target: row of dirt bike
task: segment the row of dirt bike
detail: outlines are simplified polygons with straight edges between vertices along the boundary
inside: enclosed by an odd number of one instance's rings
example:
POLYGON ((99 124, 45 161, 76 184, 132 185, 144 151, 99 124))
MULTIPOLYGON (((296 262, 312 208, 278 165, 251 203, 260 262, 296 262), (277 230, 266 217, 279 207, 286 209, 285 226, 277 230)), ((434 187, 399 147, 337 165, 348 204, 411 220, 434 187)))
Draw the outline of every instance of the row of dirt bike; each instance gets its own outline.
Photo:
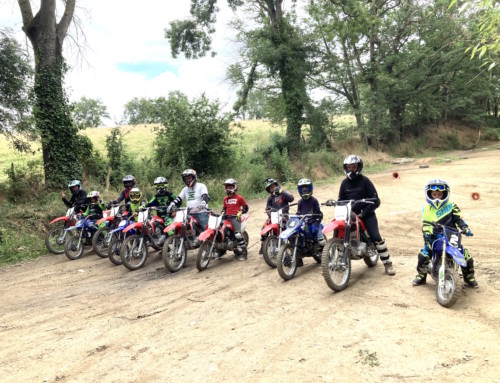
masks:
MULTIPOLYGON (((136 219, 128 218, 118 205, 104 212, 104 217, 96 222, 76 214, 70 208, 65 216, 54 219, 50 224, 54 226, 46 236, 46 247, 53 253, 64 253, 72 260, 80 258, 83 254, 85 246, 92 246, 96 254, 103 258, 108 257, 113 264, 122 264, 131 270, 139 269, 144 265, 148 256, 148 247, 162 251, 162 258, 169 272, 179 271, 185 264, 188 250, 197 249, 196 268, 201 271, 208 267, 210 260, 219 258, 231 250, 236 256, 240 253, 231 222, 224 219, 223 215, 210 211, 208 226, 203 230, 188 208, 177 208, 166 221, 154 214, 154 208, 141 208, 136 219)), ((326 237, 332 235, 325 246, 320 245, 308 228, 308 221, 315 218, 312 214, 299 215, 286 213, 281 209, 269 210, 270 218, 260 234, 266 238, 263 244, 263 258, 270 267, 277 268, 279 274, 285 281, 293 278, 304 257, 312 257, 321 267, 323 277, 327 285, 336 292, 342 291, 348 286, 351 275, 351 260, 362 260, 369 268, 377 265, 379 257, 375 244, 371 241, 362 219, 352 212, 357 203, 373 203, 373 199, 356 200, 338 201, 329 200, 321 205, 335 207, 334 218, 320 229, 326 237)), ((444 233, 441 239, 434 241, 429 273, 436 282, 436 296, 439 303, 446 307, 451 307, 462 293, 459 284, 458 268, 466 264, 461 243, 461 233, 434 223, 428 223, 444 233)), ((248 247, 249 237, 245 230, 249 214, 243 214, 241 221, 241 232, 248 247)))
MULTIPOLYGON (((143 267, 148 257, 149 247, 162 252, 162 258, 168 270, 175 273, 185 265, 188 250, 198 249, 196 265, 200 271, 206 269, 211 258, 223 256, 227 251, 232 251, 238 256, 242 250, 238 248, 232 225, 221 215, 211 210, 207 228, 203 229, 188 208, 179 208, 168 212, 168 218, 164 219, 154 213, 156 208, 141 208, 136 216, 131 216, 122 210, 123 205, 119 205, 103 212, 103 217, 96 221, 75 213, 74 208, 68 209, 65 216, 58 217, 50 222, 51 228, 46 235, 45 242, 49 251, 56 254, 65 254, 69 259, 74 260, 81 258, 86 247, 91 247, 98 256, 109 259, 115 265, 123 265, 130 270, 136 270, 143 267)), ((245 213, 242 217, 242 227, 243 237, 247 245, 249 238, 245 229, 248 217, 245 213)))

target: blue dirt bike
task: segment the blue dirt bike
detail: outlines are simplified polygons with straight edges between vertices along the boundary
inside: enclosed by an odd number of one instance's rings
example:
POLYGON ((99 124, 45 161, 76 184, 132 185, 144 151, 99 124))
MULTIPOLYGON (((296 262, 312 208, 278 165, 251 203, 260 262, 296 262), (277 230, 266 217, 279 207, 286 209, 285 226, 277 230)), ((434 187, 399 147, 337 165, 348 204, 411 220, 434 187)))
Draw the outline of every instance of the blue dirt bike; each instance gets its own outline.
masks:
POLYGON ((122 217, 119 222, 117 227, 109 232, 109 234, 112 238, 109 244, 108 249, 108 257, 113 264, 117 265, 121 265, 123 262, 121 258, 121 246, 126 237, 135 234, 135 230, 133 229, 129 230, 128 232, 124 233, 124 229, 134 222, 134 216, 128 217, 122 217))
POLYGON ((71 260, 75 260, 81 258, 83 254, 84 250, 84 246, 91 246, 93 236, 98 229, 95 223, 95 220, 78 215, 76 224, 64 230, 69 231, 73 231, 76 233, 68 237, 65 243, 64 248, 65 255, 71 260))
POLYGON ((432 248, 431 261, 428 266, 428 272, 436 282, 436 298, 439 304, 445 307, 449 307, 453 306, 462 294, 462 288, 460 284, 459 267, 466 267, 467 264, 464 255, 464 250, 461 244, 461 238, 464 231, 458 231, 436 222, 423 221, 424 225, 430 225, 440 234, 440 238, 436 239, 432 244, 432 248))
MULTIPOLYGON (((290 215, 286 225, 286 229, 282 231, 279 237, 282 242, 276 260, 276 264, 279 275, 286 281, 292 279, 295 275, 297 268, 299 258, 309 257, 313 257, 317 263, 321 263, 321 255, 323 248, 315 239, 313 234, 308 229, 307 220, 318 216, 318 214, 305 214, 303 215, 290 215)), ((323 229, 323 225, 319 224, 319 233, 323 229)))

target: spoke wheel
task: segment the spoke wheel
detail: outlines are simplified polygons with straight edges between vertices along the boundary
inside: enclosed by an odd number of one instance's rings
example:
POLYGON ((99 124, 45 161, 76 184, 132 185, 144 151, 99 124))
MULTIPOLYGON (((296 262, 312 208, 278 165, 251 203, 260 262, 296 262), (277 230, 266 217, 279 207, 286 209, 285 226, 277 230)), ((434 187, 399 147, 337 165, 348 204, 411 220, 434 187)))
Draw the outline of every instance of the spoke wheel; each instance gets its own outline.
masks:
POLYGON ((174 235, 167 238, 163 246, 162 253, 162 258, 165 265, 167 269, 171 272, 176 272, 180 270, 184 265, 186 261, 187 255, 187 250, 184 242, 181 247, 181 239, 179 235, 174 235))
POLYGON ((213 254, 213 251, 210 251, 212 244, 210 241, 204 241, 201 245, 197 253, 196 266, 199 271, 201 271, 207 268, 211 258, 213 254))
POLYGON ((66 241, 65 243, 64 250, 66 256, 71 260, 75 260, 81 258, 83 254, 84 250, 84 240, 82 237, 81 241, 79 236, 70 236, 66 241))
POLYGON ((103 258, 108 257, 108 248, 113 238, 113 234, 110 234, 111 229, 108 227, 104 227, 97 230, 93 237, 92 241, 92 245, 94 250, 97 255, 103 258))
POLYGON ((124 240, 121 249, 121 257, 123 265, 130 270, 136 270, 144 266, 146 260, 148 255, 148 248, 146 239, 142 238, 138 235, 133 235, 124 240))
POLYGON ((278 243, 279 245, 279 238, 275 235, 272 234, 267 237, 263 243, 263 257, 266 263, 272 268, 277 268, 277 257, 279 250, 278 243))
POLYGON ((294 250, 294 246, 289 243, 284 243, 280 248, 278 252, 276 261, 278 272, 282 279, 286 281, 291 279, 294 277, 297 270, 297 257, 293 255, 294 250))
POLYGON ((338 238, 334 238, 329 241, 323 250, 321 264, 322 262, 322 274, 327 285, 333 290, 337 292, 344 290, 348 285, 351 273, 351 261, 349 255, 347 255, 347 261, 344 263, 344 246, 342 241, 338 238))
POLYGON ((438 280, 436 283, 436 296, 438 303, 444 307, 450 307, 454 305, 459 298, 462 293, 462 289, 460 285, 460 279, 457 270, 453 267, 446 266, 444 282, 444 287, 440 287, 438 280))
POLYGON ((113 239, 108 248, 108 256, 111 262, 116 265, 120 265, 123 263, 121 257, 121 247, 123 243, 123 238, 117 238, 113 239))
POLYGON ((61 254, 65 252, 64 249, 65 243, 68 237, 72 235, 70 231, 66 231, 64 225, 59 227, 55 227, 50 230, 47 234, 45 238, 45 243, 47 248, 51 253, 56 254, 61 254))

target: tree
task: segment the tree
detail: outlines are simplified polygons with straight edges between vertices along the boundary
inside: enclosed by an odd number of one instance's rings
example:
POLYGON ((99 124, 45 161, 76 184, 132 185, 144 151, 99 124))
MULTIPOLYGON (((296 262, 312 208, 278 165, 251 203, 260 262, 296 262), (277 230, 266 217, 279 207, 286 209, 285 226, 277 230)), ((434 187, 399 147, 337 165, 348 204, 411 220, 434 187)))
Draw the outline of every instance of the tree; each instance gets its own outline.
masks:
POLYGON ((30 0, 18 0, 23 22, 23 30, 32 44, 35 60, 35 77, 34 90, 35 96, 34 115, 37 129, 41 139, 45 177, 46 185, 57 187, 67 183, 68 179, 80 178, 81 168, 76 158, 77 148, 77 128, 73 125, 67 99, 63 87, 63 80, 66 69, 63 56, 63 43, 74 14, 76 0, 66 0, 63 14, 59 21, 56 20, 56 0, 41 0, 39 11, 34 16, 30 0))
POLYGON ((110 118, 106 107, 100 99, 94 99, 83 97, 78 101, 71 105, 72 109, 72 116, 76 126, 80 129, 84 129, 90 127, 94 128, 102 125, 102 118, 110 118))
POLYGON ((29 149, 29 145, 19 134, 30 135, 33 131, 33 123, 31 117, 31 110, 32 102, 30 93, 30 89, 33 81, 33 72, 28 57, 22 50, 18 42, 13 38, 8 30, 4 31, 0 31, 0 133, 5 135, 12 141, 14 148, 20 151, 25 151, 29 149))
MULTIPOLYGON (((227 0, 227 4, 234 10, 246 6, 246 17, 252 17, 258 26, 255 30, 244 31, 247 35, 246 41, 251 41, 253 36, 256 43, 248 45, 248 53, 251 63, 247 78, 240 93, 240 101, 236 104, 243 106, 254 81, 255 69, 258 64, 264 65, 269 70, 269 77, 278 76, 280 83, 287 125, 288 146, 291 153, 295 153, 300 145, 301 129, 305 108, 309 101, 307 93, 305 80, 307 71, 307 53, 299 32, 292 24, 293 19, 285 15, 283 9, 283 0, 227 0)), ((215 31, 213 26, 216 20, 217 6, 217 0, 191 0, 191 18, 186 20, 178 20, 170 23, 170 28, 166 30, 166 37, 170 42, 172 55, 176 57, 182 51, 187 58, 196 58, 203 57, 211 48, 211 36, 215 31)))
POLYGON ((124 115, 126 123, 131 125, 146 124, 157 123, 161 122, 162 106, 164 98, 153 99, 143 98, 134 98, 125 105, 124 115))

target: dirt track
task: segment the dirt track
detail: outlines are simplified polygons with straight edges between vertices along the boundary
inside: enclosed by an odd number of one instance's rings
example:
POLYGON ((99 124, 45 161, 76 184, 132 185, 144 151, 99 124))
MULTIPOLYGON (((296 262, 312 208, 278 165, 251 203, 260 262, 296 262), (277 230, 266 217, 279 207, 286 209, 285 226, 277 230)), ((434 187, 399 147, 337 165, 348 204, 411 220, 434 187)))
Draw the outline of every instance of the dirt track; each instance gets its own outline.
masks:
MULTIPOLYGON (((0 269, 0 382, 282 382, 439 381, 476 382, 500 382, 500 302, 499 259, 500 237, 493 220, 500 216, 500 151, 494 150, 460 153, 468 158, 438 165, 428 158, 429 168, 419 169, 422 160, 370 176, 383 200, 377 212, 382 235, 386 238, 397 273, 394 277, 385 275, 381 264, 369 270, 362 261, 353 261, 353 273, 348 290, 335 294, 328 288, 314 259, 308 259, 292 281, 283 282, 275 269, 270 269, 258 254, 258 235, 263 219, 264 200, 250 201, 250 251, 247 263, 228 258, 211 262, 207 270, 199 273, 195 266, 195 252, 189 252, 187 267, 173 275, 165 269, 159 253, 153 252, 143 269, 131 272, 91 253, 76 261, 70 261, 63 255, 41 257, 38 261, 0 269), (415 274, 416 254, 421 246, 420 213, 423 202, 423 187, 428 180, 437 176, 446 179, 452 188, 452 197, 462 210, 475 236, 464 241, 475 259, 479 289, 468 289, 452 309, 444 309, 435 301, 433 280, 423 287, 412 287, 411 282, 415 274), (471 192, 480 192, 480 201, 471 200, 471 192), (391 177, 394 170, 399 171, 400 179, 391 177)), ((339 183, 314 189, 319 201, 337 197, 339 183)), ((324 208, 325 221, 333 216, 333 208, 324 208)))

